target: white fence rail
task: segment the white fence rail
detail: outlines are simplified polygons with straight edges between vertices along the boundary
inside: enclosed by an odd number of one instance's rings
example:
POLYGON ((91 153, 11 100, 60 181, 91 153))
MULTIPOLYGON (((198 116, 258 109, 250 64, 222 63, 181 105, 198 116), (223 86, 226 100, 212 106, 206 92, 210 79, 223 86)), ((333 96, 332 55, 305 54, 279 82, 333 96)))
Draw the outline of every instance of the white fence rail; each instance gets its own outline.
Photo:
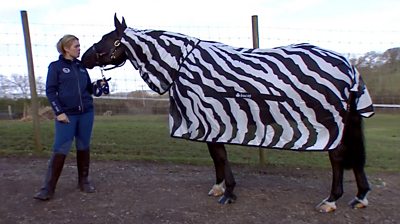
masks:
POLYGON ((374 107, 379 108, 400 108, 400 105, 394 104, 373 104, 374 107))

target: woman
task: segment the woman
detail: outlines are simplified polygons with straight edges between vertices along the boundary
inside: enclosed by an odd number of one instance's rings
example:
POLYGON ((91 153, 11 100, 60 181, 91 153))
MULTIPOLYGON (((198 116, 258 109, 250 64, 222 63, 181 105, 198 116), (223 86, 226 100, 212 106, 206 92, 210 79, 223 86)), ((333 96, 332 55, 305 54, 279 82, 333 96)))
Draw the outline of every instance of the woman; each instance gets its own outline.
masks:
POLYGON ((48 169, 43 187, 40 190, 33 198, 43 200, 47 200, 51 199, 55 191, 56 185, 63 168, 65 159, 71 148, 74 138, 77 152, 76 156, 77 160, 78 176, 78 185, 81 191, 88 193, 95 192, 95 188, 89 181, 88 176, 89 174, 90 152, 89 148, 94 118, 93 97, 92 99, 93 90, 97 90, 97 84, 92 84, 88 73, 86 69, 78 59, 80 52, 80 48, 79 39, 73 35, 65 35, 57 42, 57 49, 60 55, 58 60, 49 64, 46 85, 46 95, 53 109, 56 116, 55 123, 55 136, 52 154, 48 165, 48 169))

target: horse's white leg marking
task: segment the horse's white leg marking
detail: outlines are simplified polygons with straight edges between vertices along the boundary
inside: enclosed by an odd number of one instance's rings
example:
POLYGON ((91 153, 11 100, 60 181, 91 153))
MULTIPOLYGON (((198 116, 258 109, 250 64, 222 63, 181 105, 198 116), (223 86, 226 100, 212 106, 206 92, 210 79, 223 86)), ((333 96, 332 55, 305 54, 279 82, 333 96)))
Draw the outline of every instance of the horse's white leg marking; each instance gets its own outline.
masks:
POLYGON ((360 199, 357 197, 355 197, 349 204, 352 208, 357 209, 366 208, 368 205, 368 201, 366 197, 364 199, 360 199))
POLYGON ((219 184, 217 184, 213 185, 213 186, 209 192, 208 195, 211 196, 217 197, 223 195, 225 191, 225 181, 223 181, 219 184))
POLYGON ((323 200, 320 204, 319 203, 316 207, 317 210, 322 213, 327 213, 335 211, 337 208, 336 203, 334 202, 328 202, 326 198, 325 200, 323 200))

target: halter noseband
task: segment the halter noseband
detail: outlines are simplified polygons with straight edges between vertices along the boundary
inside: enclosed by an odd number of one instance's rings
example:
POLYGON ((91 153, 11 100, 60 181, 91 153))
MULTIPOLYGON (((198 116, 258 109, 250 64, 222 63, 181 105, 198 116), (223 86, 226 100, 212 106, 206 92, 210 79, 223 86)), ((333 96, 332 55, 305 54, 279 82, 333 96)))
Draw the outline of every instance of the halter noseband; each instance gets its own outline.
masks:
MULTIPOLYGON (((100 65, 99 59, 105 55, 107 55, 107 52, 98 52, 95 45, 97 44, 93 44, 92 48, 96 55, 96 60, 95 62, 97 66, 101 67, 101 70, 107 71, 115 68, 120 67, 124 65, 126 61, 122 62, 121 64, 117 65, 114 66, 106 69, 104 65, 100 65)), ((114 41, 114 47, 109 51, 112 52, 108 54, 110 54, 110 59, 113 60, 116 58, 115 54, 117 50, 117 49, 121 44, 121 40, 118 39, 114 41)))

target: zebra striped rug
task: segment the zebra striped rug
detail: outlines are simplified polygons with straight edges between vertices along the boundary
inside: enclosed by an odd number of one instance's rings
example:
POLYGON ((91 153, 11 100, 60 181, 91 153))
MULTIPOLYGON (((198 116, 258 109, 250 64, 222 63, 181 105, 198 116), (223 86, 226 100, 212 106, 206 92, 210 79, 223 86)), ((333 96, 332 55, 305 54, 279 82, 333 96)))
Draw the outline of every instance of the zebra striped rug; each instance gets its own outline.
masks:
POLYGON ((359 74, 346 58, 335 52, 319 48, 310 44, 298 44, 270 49, 257 49, 235 48, 222 43, 206 41, 173 32, 150 30, 139 30, 126 28, 122 41, 128 48, 130 60, 149 87, 160 94, 170 91, 170 114, 169 118, 170 134, 174 137, 206 142, 215 142, 282 149, 301 150, 329 150, 337 148, 343 135, 344 123, 350 92, 356 92, 357 109, 362 116, 369 117, 374 114, 371 98, 359 74))

